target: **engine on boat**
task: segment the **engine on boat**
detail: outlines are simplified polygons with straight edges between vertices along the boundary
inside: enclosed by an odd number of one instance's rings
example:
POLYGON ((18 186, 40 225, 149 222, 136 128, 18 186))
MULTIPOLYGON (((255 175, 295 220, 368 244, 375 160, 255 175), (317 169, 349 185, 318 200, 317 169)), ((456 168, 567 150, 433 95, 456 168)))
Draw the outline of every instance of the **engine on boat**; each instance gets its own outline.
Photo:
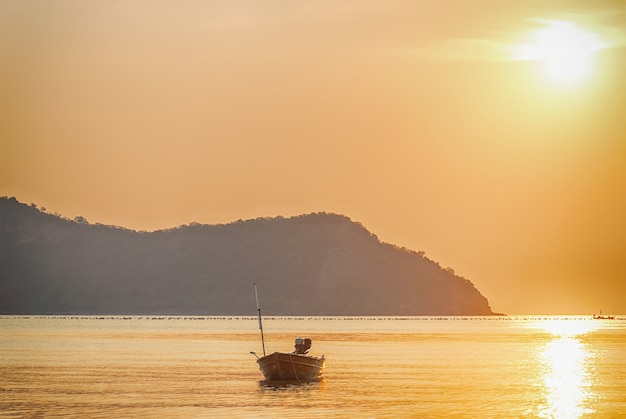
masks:
POLYGON ((295 349, 294 353, 297 354, 306 354, 311 347, 312 342, 311 339, 307 338, 301 338, 299 337, 295 339, 295 349))

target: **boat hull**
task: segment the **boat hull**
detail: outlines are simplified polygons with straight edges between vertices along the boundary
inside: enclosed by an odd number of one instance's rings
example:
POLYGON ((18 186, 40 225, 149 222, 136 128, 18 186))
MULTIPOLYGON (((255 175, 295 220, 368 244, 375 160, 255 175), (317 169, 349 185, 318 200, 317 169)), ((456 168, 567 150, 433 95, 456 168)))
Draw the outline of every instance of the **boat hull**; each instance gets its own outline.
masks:
POLYGON ((289 353, 274 352, 257 360, 260 369, 264 376, 266 381, 311 381, 318 380, 321 376, 324 368, 325 360, 324 355, 320 358, 305 355, 289 353))

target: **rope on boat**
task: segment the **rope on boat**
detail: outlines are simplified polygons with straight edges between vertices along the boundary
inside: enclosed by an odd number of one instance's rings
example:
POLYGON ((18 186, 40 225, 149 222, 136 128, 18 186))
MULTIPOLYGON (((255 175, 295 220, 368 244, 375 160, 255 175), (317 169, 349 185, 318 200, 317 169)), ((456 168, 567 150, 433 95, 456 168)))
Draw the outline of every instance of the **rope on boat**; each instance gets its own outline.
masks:
POLYGON ((292 358, 292 354, 290 353, 289 352, 290 361, 296 379, 299 383, 301 381, 298 376, 297 372, 295 368, 295 365, 292 358))

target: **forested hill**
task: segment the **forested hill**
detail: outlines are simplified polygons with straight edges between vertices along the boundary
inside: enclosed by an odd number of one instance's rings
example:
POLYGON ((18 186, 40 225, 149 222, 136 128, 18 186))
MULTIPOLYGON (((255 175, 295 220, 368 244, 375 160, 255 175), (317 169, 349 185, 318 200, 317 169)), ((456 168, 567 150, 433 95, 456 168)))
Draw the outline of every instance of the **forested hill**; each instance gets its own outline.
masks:
POLYGON ((6 197, 0 199, 0 314, 151 314, 254 315, 256 311, 253 283, 258 283, 264 315, 486 315, 493 314, 485 297, 468 281, 417 252, 382 243, 360 224, 340 215, 320 213, 287 218, 263 218, 222 225, 190 225, 152 232, 138 232, 117 227, 89 223, 82 217, 69 220, 6 197))

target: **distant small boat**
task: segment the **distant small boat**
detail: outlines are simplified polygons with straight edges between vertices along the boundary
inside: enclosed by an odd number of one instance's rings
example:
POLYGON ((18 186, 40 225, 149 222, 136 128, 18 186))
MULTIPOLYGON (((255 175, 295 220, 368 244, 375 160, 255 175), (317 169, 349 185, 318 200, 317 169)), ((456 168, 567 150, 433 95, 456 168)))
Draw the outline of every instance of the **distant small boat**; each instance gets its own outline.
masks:
POLYGON ((321 379, 325 364, 325 358, 323 354, 320 358, 307 355, 312 343, 311 339, 295 338, 295 349, 292 353, 280 352, 275 352, 269 355, 266 355, 261 312, 258 300, 258 294, 255 282, 255 294, 263 348, 263 357, 259 357, 255 352, 250 352, 257 357, 257 363, 267 382, 309 382, 321 379))
POLYGON ((599 315, 594 314, 593 317, 593 319, 608 320, 612 320, 616 317, 614 316, 606 316, 602 314, 602 310, 601 310, 599 315))

